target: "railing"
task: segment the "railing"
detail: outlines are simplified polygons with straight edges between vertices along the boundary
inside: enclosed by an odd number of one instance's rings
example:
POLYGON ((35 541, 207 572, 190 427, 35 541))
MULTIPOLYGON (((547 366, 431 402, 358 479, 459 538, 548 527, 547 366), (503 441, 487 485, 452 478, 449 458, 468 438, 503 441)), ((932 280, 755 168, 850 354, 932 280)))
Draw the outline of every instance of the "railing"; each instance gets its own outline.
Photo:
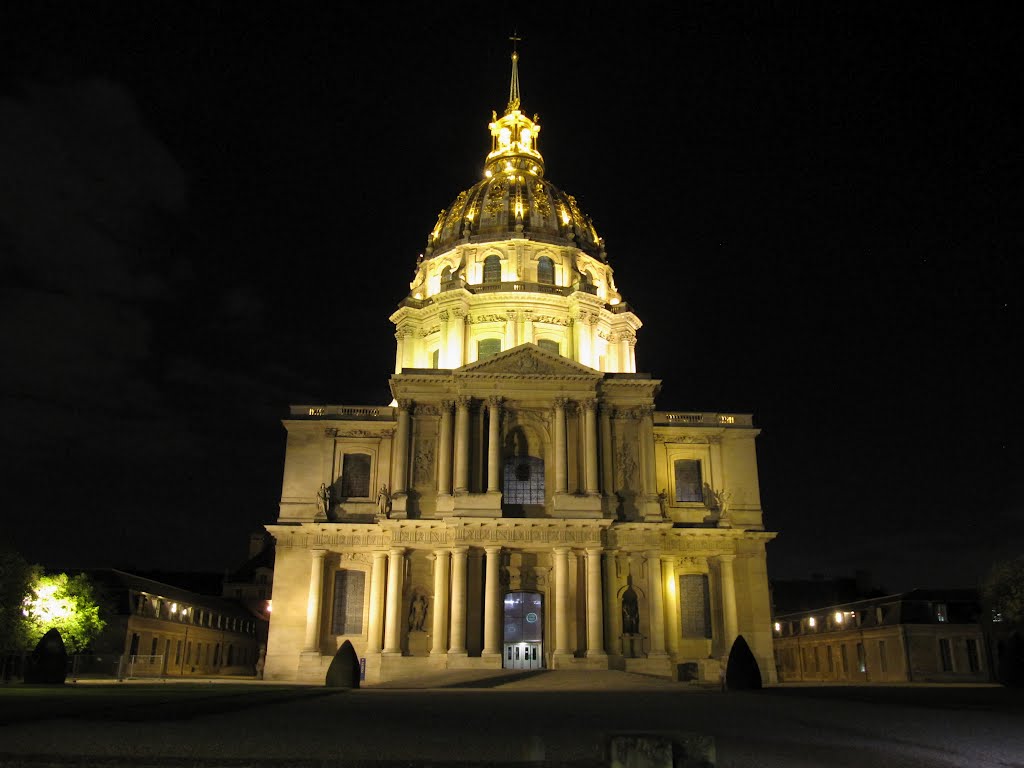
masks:
POLYGON ((327 406, 293 405, 289 409, 290 415, 294 417, 316 417, 351 419, 392 419, 393 411, 392 407, 358 406, 341 406, 333 405, 327 406))
POLYGON ((672 412, 666 413, 662 412, 656 415, 656 420, 660 423, 712 426, 752 426, 752 418, 750 414, 731 414, 700 412, 672 412))

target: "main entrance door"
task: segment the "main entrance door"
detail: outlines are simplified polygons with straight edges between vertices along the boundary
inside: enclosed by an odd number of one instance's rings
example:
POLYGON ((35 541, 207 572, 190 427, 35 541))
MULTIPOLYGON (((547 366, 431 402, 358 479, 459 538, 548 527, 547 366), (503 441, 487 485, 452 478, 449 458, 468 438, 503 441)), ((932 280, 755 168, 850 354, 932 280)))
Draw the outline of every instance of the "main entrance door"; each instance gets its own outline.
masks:
POLYGON ((543 635, 543 618, 542 595, 534 592, 510 592, 504 598, 504 643, 503 664, 504 668, 521 669, 539 669, 544 666, 542 649, 543 635))

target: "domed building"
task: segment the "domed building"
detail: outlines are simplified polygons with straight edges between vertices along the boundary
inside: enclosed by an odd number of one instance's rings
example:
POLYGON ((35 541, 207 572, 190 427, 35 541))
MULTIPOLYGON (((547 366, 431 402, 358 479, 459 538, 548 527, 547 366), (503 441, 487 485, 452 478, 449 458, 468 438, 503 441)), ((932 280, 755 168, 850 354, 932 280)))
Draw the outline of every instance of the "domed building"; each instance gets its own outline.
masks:
POLYGON ((550 183, 539 147, 541 122, 520 109, 517 54, 513 53, 509 103, 502 117, 493 112, 483 177, 441 211, 415 269, 410 291, 394 314, 396 351, 391 406, 292 405, 279 520, 268 528, 276 540, 274 600, 265 670, 266 679, 321 680, 342 643, 351 641, 371 682, 426 674, 443 669, 502 668, 620 669, 683 679, 716 680, 737 635, 744 635, 767 683, 775 680, 764 545, 774 537, 762 525, 752 418, 748 414, 658 411, 653 404, 661 382, 636 370, 635 346, 641 323, 618 290, 603 241, 574 198, 550 183))

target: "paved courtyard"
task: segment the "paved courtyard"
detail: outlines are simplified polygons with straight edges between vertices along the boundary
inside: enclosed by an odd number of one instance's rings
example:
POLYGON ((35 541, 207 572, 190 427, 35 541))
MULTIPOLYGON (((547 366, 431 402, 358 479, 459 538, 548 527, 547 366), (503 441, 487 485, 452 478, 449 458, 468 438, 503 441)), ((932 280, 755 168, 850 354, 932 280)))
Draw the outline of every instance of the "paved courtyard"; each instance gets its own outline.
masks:
POLYGON ((14 686, 0 687, 0 766, 27 766, 252 766, 453 765, 606 765, 609 741, 614 734, 664 733, 683 744, 690 734, 713 737, 719 766, 1024 766, 1024 694, 995 687, 849 688, 784 687, 749 693, 723 693, 620 672, 544 672, 536 673, 451 673, 412 685, 392 683, 354 691, 333 691, 318 687, 231 682, 80 685, 54 689, 14 686))

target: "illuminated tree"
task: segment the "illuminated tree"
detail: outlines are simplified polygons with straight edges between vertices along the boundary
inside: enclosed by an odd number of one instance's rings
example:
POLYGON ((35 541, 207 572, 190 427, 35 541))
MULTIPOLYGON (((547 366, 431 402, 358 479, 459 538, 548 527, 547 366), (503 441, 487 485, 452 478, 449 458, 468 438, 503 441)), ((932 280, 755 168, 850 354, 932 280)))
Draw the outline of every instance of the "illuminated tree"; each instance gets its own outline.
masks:
POLYGON ((80 653, 103 630, 105 623, 99 616, 100 611, 95 589, 86 575, 82 574, 72 577, 63 573, 54 575, 39 575, 29 584, 28 591, 21 603, 25 640, 30 648, 49 630, 55 628, 60 632, 69 653, 80 653))
POLYGON ((26 627, 22 610, 22 602, 28 592, 29 586, 38 576, 41 569, 31 565, 17 552, 3 548, 0 552, 0 653, 24 650, 27 644, 26 627))

